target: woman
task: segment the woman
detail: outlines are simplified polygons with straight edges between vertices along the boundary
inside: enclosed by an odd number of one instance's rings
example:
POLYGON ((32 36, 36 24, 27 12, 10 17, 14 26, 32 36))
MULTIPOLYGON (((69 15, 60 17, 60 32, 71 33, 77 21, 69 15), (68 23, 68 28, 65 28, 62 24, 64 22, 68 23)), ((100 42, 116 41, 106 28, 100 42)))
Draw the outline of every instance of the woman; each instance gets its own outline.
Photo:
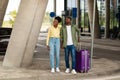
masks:
POLYGON ((47 47, 50 52, 50 58, 51 72, 54 73, 55 72, 54 65, 54 55, 56 55, 56 72, 60 72, 59 66, 60 56, 59 57, 60 53, 60 30, 61 26, 58 24, 61 22, 61 18, 58 16, 54 18, 53 25, 49 28, 46 42, 47 47))

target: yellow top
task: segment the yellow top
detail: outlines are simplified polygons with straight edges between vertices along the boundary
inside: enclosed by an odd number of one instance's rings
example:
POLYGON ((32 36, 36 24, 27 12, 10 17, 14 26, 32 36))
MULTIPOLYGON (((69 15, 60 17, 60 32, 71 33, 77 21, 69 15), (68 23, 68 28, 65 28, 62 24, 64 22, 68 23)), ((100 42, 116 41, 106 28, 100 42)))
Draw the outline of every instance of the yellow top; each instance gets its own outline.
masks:
POLYGON ((51 37, 56 38, 60 38, 60 31, 61 25, 57 25, 59 26, 56 28, 53 26, 49 28, 46 41, 46 45, 50 44, 49 43, 49 38, 51 37))

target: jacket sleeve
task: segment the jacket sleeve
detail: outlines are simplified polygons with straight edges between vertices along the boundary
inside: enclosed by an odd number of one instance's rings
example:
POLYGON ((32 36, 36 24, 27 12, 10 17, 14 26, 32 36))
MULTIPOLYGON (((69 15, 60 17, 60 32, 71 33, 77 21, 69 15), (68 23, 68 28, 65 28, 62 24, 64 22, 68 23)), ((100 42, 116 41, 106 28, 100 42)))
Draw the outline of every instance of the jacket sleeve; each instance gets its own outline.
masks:
POLYGON ((80 38, 80 29, 76 26, 75 26, 77 33, 78 38, 80 38))
POLYGON ((64 39, 63 32, 63 27, 61 27, 60 32, 60 45, 62 49, 63 47, 63 43, 64 39))
POLYGON ((60 41, 63 41, 63 30, 61 26, 60 33, 60 41))

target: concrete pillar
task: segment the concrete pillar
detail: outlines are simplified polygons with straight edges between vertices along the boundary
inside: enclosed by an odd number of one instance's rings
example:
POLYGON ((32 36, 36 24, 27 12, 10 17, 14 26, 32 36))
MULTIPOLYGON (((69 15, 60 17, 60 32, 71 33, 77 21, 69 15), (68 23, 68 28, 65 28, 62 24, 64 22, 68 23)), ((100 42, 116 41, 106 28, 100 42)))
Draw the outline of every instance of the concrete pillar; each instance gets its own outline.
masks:
POLYGON ((99 17, 97 8, 97 4, 96 3, 96 8, 95 13, 97 14, 93 15, 93 14, 94 0, 87 0, 88 4, 88 12, 90 23, 90 28, 92 32, 93 20, 93 16, 95 16, 95 21, 94 32, 95 30, 94 38, 100 38, 100 30, 99 21, 99 17))
POLYGON ((6 10, 9 0, 0 0, 0 27, 2 27, 2 25, 4 17, 6 10))
POLYGON ((49 0, 21 0, 20 6, 18 12, 14 26, 11 36, 10 40, 6 53, 3 63, 3 66, 14 67, 29 66, 31 64, 33 56, 34 50, 36 44, 40 29, 44 15, 45 11, 48 1, 49 0))
POLYGON ((90 25, 90 29, 92 30, 93 20, 93 10, 94 0, 90 1, 92 0, 87 0, 88 6, 88 12, 90 25))

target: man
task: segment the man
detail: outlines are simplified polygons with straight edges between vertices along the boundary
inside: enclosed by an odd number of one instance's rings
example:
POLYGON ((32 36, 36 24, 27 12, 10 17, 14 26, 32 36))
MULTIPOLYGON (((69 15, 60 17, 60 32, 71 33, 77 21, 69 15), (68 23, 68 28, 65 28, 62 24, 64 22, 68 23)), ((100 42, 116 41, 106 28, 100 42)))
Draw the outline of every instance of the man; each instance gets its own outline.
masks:
POLYGON ((74 74, 78 73, 75 71, 76 61, 76 50, 77 42, 81 41, 78 39, 80 39, 79 35, 80 37, 80 31, 77 26, 71 24, 71 17, 66 17, 65 21, 66 25, 61 28, 60 37, 61 35, 61 47, 64 48, 65 56, 66 70, 65 72, 68 73, 70 73, 69 58, 69 54, 71 54, 72 62, 72 69, 71 73, 74 74), (77 32, 77 36, 76 34, 77 32))

